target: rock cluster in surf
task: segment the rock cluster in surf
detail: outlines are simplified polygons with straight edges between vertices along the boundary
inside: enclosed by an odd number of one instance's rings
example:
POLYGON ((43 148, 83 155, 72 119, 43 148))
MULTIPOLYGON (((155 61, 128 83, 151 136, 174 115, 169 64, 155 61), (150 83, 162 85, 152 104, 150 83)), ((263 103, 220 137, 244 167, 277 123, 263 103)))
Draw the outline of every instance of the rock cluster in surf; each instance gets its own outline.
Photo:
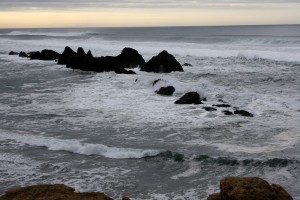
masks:
MULTIPOLYGON (((68 68, 86 71, 91 71, 99 73, 112 71, 118 74, 136 74, 136 72, 130 69, 140 67, 141 71, 157 73, 168 73, 176 71, 180 72, 184 71, 181 64, 177 61, 175 57, 164 50, 156 56, 152 57, 147 63, 141 54, 136 50, 128 47, 124 48, 118 56, 107 56, 95 57, 90 50, 86 53, 83 48, 79 47, 76 52, 67 46, 64 50, 62 54, 60 54, 52 50, 45 49, 40 52, 38 51, 26 53, 24 52, 17 52, 11 51, 8 55, 18 55, 21 57, 27 57, 33 60, 56 60, 58 65, 64 65, 68 68)), ((218 110, 217 108, 227 108, 227 110, 222 110, 223 115, 238 115, 246 117, 253 117, 253 114, 247 111, 238 109, 234 107, 234 110, 228 110, 232 106, 220 100, 221 103, 212 105, 213 106, 204 105, 203 109, 208 112, 214 112, 218 110)), ((195 105, 204 104, 203 101, 206 101, 206 98, 201 98, 197 92, 189 91, 173 103, 178 104, 193 104, 195 105)), ((173 86, 170 85, 165 87, 161 87, 155 91, 158 95, 167 96, 172 96, 176 90, 173 86)), ((153 86, 154 86, 163 79, 158 79, 153 82, 153 86)), ((192 66, 190 63, 186 63, 182 66, 192 66)))

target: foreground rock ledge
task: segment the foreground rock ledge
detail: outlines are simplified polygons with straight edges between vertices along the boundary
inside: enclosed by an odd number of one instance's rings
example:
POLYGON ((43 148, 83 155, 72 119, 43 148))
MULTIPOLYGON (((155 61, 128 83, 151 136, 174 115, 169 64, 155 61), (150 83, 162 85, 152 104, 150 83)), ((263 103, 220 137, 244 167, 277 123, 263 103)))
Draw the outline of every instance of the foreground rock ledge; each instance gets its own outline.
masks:
POLYGON ((222 192, 210 195, 207 200, 293 200, 293 198, 289 195, 287 191, 280 186, 275 184, 271 185, 266 181, 262 179, 255 177, 227 177, 222 179, 220 183, 220 191, 222 192))
POLYGON ((107 196, 103 193, 93 192, 81 193, 73 192, 76 190, 74 189, 61 184, 56 184, 58 185, 36 185, 34 186, 13 188, 7 191, 4 196, 0 197, 0 200, 111 200, 113 199, 107 196))

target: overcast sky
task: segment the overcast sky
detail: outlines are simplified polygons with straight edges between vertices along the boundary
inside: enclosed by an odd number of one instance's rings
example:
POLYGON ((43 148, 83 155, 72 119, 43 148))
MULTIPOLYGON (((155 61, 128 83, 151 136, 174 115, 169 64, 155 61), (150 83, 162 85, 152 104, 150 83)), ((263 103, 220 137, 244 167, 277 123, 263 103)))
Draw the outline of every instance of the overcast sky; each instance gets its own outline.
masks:
POLYGON ((0 27, 31 27, 96 26, 143 26, 206 25, 221 25, 244 24, 300 24, 300 0, 0 0, 0 27))

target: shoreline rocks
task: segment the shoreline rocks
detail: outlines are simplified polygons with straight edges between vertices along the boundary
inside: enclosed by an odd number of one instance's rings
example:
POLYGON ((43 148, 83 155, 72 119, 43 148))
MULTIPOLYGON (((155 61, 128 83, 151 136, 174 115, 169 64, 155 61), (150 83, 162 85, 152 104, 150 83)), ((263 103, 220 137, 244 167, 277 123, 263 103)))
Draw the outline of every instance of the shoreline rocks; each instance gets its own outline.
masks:
POLYGON ((165 96, 172 96, 175 91, 175 88, 172 86, 168 86, 166 87, 162 87, 157 91, 156 92, 157 94, 165 96))
POLYGON ((275 184, 271 185, 266 181, 260 178, 256 177, 226 177, 220 181, 220 193, 216 193, 209 196, 206 200, 293 200, 293 198, 289 195, 287 191, 283 189, 280 185, 275 184))
POLYGON ((200 95, 196 92, 189 92, 187 93, 175 102, 175 104, 201 104, 200 97, 200 95))

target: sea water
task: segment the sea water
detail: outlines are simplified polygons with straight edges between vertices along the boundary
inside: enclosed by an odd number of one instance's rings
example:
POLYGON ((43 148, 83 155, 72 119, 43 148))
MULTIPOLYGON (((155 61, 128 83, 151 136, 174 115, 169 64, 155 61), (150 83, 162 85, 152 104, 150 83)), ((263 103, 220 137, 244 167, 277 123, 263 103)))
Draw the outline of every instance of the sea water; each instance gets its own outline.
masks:
POLYGON ((219 191, 219 180, 227 176, 258 176, 272 183, 281 184, 296 200, 300 198, 300 25, 286 25, 280 26, 181 27, 119 28, 29 29, 0 30, 0 195, 11 187, 47 183, 63 183, 80 191, 101 191, 117 199, 124 195, 136 199, 206 199, 209 194, 219 191), (174 55, 181 64, 188 63, 193 66, 184 66, 184 72, 175 72, 168 74, 160 74, 143 72, 136 68, 137 75, 119 75, 112 72, 98 73, 68 69, 51 61, 39 61, 7 55, 11 51, 39 51, 43 49, 52 49, 61 53, 67 45, 75 50, 79 47, 92 51, 94 56, 118 55, 124 47, 132 47, 139 51, 147 61, 164 49, 174 55), (208 100, 202 105, 175 105, 174 102, 184 94, 193 90, 208 100), (233 111, 236 109, 244 109, 254 114, 253 118, 238 116, 225 116, 223 110, 233 111), (172 97, 159 96, 155 92, 158 88, 171 85, 177 89, 172 97), (214 112, 205 111, 202 107, 220 104, 220 100, 230 104, 231 108, 219 108, 214 112), (153 86, 153 82, 158 79, 162 80, 153 86))

